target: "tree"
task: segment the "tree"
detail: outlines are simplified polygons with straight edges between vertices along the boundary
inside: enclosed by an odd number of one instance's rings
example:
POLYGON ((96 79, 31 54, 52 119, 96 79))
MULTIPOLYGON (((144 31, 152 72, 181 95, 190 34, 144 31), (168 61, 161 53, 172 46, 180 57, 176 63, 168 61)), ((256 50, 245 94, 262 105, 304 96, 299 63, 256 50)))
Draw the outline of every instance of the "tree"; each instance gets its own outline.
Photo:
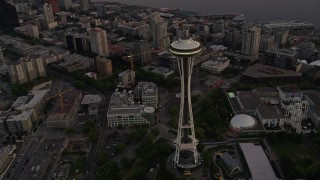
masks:
POLYGON ((98 134, 96 130, 97 129, 92 128, 89 133, 89 140, 92 144, 93 143, 97 142, 98 138, 98 134))
POLYGON ((128 168, 130 165, 130 160, 126 157, 122 157, 121 160, 121 164, 123 168, 128 168))
POLYGON ((23 86, 19 84, 13 84, 11 87, 11 92, 15 95, 21 96, 26 95, 27 95, 28 91, 25 87, 26 86, 23 86))
POLYGON ((119 143, 115 146, 115 153, 121 153, 125 150, 126 146, 125 144, 119 143))
POLYGON ((86 159, 83 157, 78 157, 73 163, 73 168, 76 173, 76 171, 79 172, 83 172, 85 167, 86 159))
POLYGON ((202 158, 203 158, 204 165, 208 167, 213 161, 212 156, 212 154, 207 150, 206 152, 205 150, 202 154, 202 158))
POLYGON ((202 139, 205 138, 205 130, 202 128, 199 127, 195 129, 196 136, 198 139, 202 139))
POLYGON ((69 128, 65 129, 65 134, 70 137, 71 136, 75 134, 75 129, 73 128, 69 128))
POLYGON ((155 129, 151 129, 151 133, 155 136, 157 137, 160 133, 160 130, 157 128, 153 128, 155 129))

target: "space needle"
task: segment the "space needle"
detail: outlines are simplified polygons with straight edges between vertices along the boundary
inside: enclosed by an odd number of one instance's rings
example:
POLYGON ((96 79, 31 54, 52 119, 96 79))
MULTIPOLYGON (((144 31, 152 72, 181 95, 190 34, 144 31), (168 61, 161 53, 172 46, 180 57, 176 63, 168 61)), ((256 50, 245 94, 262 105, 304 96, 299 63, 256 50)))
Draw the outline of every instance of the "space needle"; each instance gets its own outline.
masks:
POLYGON ((193 116, 191 98, 191 77, 193 68, 194 58, 197 55, 201 52, 202 48, 200 43, 186 36, 174 42, 170 45, 169 50, 176 57, 178 64, 178 68, 180 76, 181 82, 181 96, 180 105, 178 126, 177 137, 173 142, 175 147, 175 153, 172 159, 175 167, 185 170, 195 168, 201 164, 200 156, 197 151, 197 147, 198 141, 195 137, 195 134, 193 116))

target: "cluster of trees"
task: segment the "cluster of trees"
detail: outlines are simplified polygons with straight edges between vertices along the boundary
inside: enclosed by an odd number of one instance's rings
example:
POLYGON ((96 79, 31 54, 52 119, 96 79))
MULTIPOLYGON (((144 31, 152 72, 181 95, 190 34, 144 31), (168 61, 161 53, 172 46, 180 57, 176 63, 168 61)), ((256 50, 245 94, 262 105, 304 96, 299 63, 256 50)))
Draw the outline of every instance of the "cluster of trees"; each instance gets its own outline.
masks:
POLYGON ((200 139, 221 139, 222 137, 221 135, 226 131, 228 123, 232 114, 232 111, 230 107, 225 94, 221 89, 218 88, 213 90, 199 100, 200 107, 200 111, 195 114, 194 115, 196 137, 200 139))
POLYGON ((96 169, 95 179, 100 180, 116 180, 120 179, 120 170, 117 163, 113 161, 110 161, 110 160, 106 152, 99 154, 98 160, 97 163, 97 171, 96 169))
POLYGON ((294 144, 291 146, 297 146, 297 150, 293 150, 295 155, 295 158, 290 155, 292 152, 289 153, 283 150, 278 153, 280 157, 280 163, 281 167, 288 179, 319 179, 320 169, 320 161, 316 158, 311 158, 316 155, 310 150, 313 148, 307 148, 311 151, 307 151, 303 149, 299 150, 302 143, 306 143, 311 140, 315 138, 316 139, 318 135, 316 135, 313 137, 306 137, 301 134, 281 132, 276 134, 268 134, 268 140, 271 145, 276 146, 279 144, 283 147, 283 143, 289 143, 294 144))
POLYGON ((89 140, 92 144, 93 143, 97 142, 98 138, 98 133, 95 127, 95 125, 94 121, 88 120, 85 124, 82 130, 83 133, 88 135, 89 136, 89 140))
POLYGON ((147 179, 146 175, 150 168, 156 165, 154 164, 157 163, 161 165, 159 171, 157 175, 157 179, 174 179, 174 176, 165 169, 167 156, 168 157, 173 151, 173 150, 170 146, 167 141, 161 139, 155 143, 153 143, 151 138, 146 138, 140 146, 136 149, 135 154, 136 152, 136 157, 139 159, 135 165, 136 170, 133 174, 129 179, 132 180, 136 180, 147 179))
POLYGON ((296 85, 302 90, 306 90, 315 89, 316 87, 316 81, 313 80, 307 77, 303 77, 303 79, 297 82, 291 82, 293 83, 285 82, 271 81, 265 82, 261 82, 249 81, 236 84, 233 84, 229 89, 229 91, 246 90, 251 90, 255 88, 264 87, 275 87, 279 85, 296 85))
POLYGON ((147 133, 147 128, 143 127, 140 127, 138 128, 130 134, 129 134, 128 138, 129 142, 137 143, 144 139, 144 138, 147 133))

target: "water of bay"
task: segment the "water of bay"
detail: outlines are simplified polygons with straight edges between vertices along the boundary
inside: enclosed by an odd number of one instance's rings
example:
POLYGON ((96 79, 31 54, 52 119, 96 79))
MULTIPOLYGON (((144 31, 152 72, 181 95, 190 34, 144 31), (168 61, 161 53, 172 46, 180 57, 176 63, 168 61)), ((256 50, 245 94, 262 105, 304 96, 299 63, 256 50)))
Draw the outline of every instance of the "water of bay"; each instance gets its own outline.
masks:
POLYGON ((247 20, 263 21, 270 20, 298 20, 312 22, 318 27, 320 27, 320 0, 112 0, 120 3, 153 7, 179 8, 181 10, 185 10, 197 12, 201 14, 211 14, 234 13, 236 12, 244 14, 247 20))

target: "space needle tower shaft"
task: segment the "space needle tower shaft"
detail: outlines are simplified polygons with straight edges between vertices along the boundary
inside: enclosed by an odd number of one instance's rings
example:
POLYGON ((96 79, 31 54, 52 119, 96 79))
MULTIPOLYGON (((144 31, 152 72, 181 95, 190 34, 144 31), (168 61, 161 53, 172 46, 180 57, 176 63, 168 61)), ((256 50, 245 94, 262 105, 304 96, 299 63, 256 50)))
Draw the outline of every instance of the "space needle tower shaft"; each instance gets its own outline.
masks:
POLYGON ((179 117, 178 127, 178 131, 177 136, 174 142, 176 149, 174 157, 174 165, 183 168, 191 168, 199 163, 199 155, 196 148, 198 141, 195 137, 194 125, 193 118, 191 96, 191 77, 193 68, 194 56, 198 55, 201 52, 202 48, 199 42, 195 41, 190 38, 183 38, 176 41, 171 44, 169 50, 172 54, 176 56, 178 62, 178 66, 181 82, 181 93, 179 117))

